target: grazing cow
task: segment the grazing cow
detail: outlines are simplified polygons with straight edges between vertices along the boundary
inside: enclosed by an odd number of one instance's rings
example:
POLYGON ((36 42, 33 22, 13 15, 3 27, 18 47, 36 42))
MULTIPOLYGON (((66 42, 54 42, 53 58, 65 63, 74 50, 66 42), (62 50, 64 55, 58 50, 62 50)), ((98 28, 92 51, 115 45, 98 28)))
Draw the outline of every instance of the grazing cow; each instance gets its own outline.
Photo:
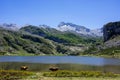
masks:
POLYGON ((20 69, 25 71, 28 70, 28 66, 21 66, 20 69))
POLYGON ((58 69, 60 68, 53 66, 49 67, 49 70, 54 71, 60 70, 58 69))

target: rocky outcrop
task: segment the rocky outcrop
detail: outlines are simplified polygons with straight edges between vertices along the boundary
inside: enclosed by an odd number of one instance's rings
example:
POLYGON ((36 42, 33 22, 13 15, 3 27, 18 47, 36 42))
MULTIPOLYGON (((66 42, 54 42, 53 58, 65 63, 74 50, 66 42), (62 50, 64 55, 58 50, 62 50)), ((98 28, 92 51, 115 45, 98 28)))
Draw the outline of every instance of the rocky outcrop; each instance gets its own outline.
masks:
POLYGON ((104 24, 103 31, 104 41, 106 41, 110 39, 110 38, 114 38, 115 36, 120 35, 120 21, 116 22, 111 22, 105 25, 104 24))

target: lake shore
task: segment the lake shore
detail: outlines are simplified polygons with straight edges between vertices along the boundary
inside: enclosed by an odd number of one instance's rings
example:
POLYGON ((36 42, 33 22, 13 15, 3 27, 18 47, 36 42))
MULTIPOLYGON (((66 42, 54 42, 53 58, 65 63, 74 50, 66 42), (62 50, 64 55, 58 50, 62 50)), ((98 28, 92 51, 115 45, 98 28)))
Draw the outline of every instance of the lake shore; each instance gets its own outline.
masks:
POLYGON ((63 70, 78 71, 95 71, 108 72, 119 73, 120 75, 120 66, 118 65, 112 65, 98 66, 90 65, 76 64, 71 64, 67 63, 59 64, 61 63, 57 64, 50 64, 36 63, 32 63, 18 62, 0 62, 0 69, 7 70, 20 70, 20 67, 24 65, 28 66, 28 71, 41 72, 49 71, 49 67, 52 65, 57 66, 55 67, 59 67, 59 70, 63 70))
MULTIPOLYGON (((42 54, 42 55, 34 55, 34 54, 5 54, 5 55, 0 55, 0 56, 70 56, 70 55, 56 54, 56 55, 44 55, 42 54)), ((93 54, 90 55, 90 54, 85 54, 85 55, 77 55, 77 56, 88 56, 89 57, 117 58, 117 59, 120 59, 120 55, 116 56, 115 55, 93 55, 93 54)), ((72 56, 72 55, 71 56, 72 56)))
POLYGON ((62 72, 62 74, 61 73, 60 71, 52 72, 50 71, 46 73, 57 73, 58 76, 54 77, 56 76, 53 76, 53 74, 48 75, 48 77, 44 75, 46 72, 35 72, 23 71, 9 70, 0 70, 0 74, 3 76, 0 76, 0 80, 19 80, 17 79, 22 80, 120 80, 120 74, 106 73, 104 73, 105 75, 100 74, 102 73, 98 74, 100 73, 95 71, 89 72, 88 73, 87 71, 87 75, 84 75, 86 72, 83 71, 84 74, 79 74, 80 76, 80 77, 75 74, 72 76, 66 76, 69 75, 69 72, 75 73, 77 72, 72 71, 74 72, 70 71, 66 71, 62 72), (64 77, 60 77, 61 75, 65 76, 64 77), (92 74, 94 75, 89 75, 92 74))

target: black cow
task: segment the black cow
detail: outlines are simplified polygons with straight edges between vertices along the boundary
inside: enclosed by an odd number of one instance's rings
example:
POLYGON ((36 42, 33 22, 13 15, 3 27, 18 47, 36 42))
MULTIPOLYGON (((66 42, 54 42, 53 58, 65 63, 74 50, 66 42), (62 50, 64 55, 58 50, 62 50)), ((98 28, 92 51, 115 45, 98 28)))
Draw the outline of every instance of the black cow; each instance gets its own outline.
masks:
POLYGON ((56 71, 60 69, 57 67, 50 67, 49 70, 54 71, 56 71))
POLYGON ((26 71, 24 70, 28 70, 28 66, 21 66, 20 69, 26 71))

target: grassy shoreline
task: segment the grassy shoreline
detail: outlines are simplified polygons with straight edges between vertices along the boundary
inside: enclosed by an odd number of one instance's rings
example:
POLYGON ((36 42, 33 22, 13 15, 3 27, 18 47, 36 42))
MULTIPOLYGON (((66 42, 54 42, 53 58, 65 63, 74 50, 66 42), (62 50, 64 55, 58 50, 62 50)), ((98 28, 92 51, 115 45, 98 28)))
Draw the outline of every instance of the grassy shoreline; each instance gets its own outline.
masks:
POLYGON ((120 76, 114 77, 109 77, 111 76, 107 77, 71 77, 73 76, 67 77, 47 77, 43 76, 43 73, 45 72, 37 72, 36 75, 31 76, 33 77, 29 76, 28 78, 22 80, 120 80, 120 76))
POLYGON ((29 70, 29 71, 33 71, 37 72, 41 71, 39 72, 44 71, 42 72, 47 71, 49 71, 49 67, 52 65, 54 65, 60 68, 58 69, 60 70, 65 70, 80 71, 98 71, 109 72, 120 73, 120 66, 116 65, 109 65, 101 66, 89 65, 77 64, 63 63, 59 64, 61 63, 55 64, 51 64, 37 63, 33 63, 19 62, 0 62, 0 69, 9 70, 20 70, 20 67, 24 65, 28 66, 29 70))
MULTIPOLYGON (((10 54, 0 55, 1 56, 73 56, 71 55, 67 55, 61 54, 49 55, 42 54, 40 55, 30 54, 32 53, 28 54, 30 53, 23 53, 21 54, 10 54)), ((120 59, 120 55, 116 55, 118 56, 114 55, 109 55, 97 54, 99 55, 95 54, 96 55, 92 54, 88 54, 82 55, 84 54, 80 55, 76 55, 79 56, 86 56, 93 57, 97 57, 110 58, 116 58, 120 59)))
POLYGON ((81 77, 83 78, 79 77, 80 78, 76 77, 64 78, 63 77, 59 78, 54 77, 50 78, 52 77, 44 77, 41 79, 25 79, 28 80, 120 80, 120 78, 89 78, 81 77))
MULTIPOLYGON (((110 74, 110 75, 106 73, 108 76, 102 76, 96 77, 93 75, 98 75, 96 74, 91 75, 93 76, 89 75, 88 74, 92 73, 90 72, 87 72, 87 74, 88 76, 76 77, 71 76, 67 77, 66 76, 62 77, 56 77, 52 76, 54 77, 50 76, 52 77, 47 77, 43 75, 45 72, 36 72, 22 71, 17 71, 11 70, 13 71, 9 70, 3 70, 4 73, 2 75, 2 71, 0 69, 0 73, 1 75, 0 80, 19 80, 15 78, 18 77, 19 79, 20 80, 120 80, 120 73, 119 76, 111 76, 116 74, 110 74)), ((61 74, 61 75, 65 75, 63 74, 65 73, 61 74)), ((67 74, 69 73, 64 72, 67 74)), ((54 73, 56 72, 51 72, 54 73)), ((68 70, 67 72, 69 72, 68 70)), ((51 73, 50 71, 49 73, 51 73)), ((95 72, 91 72, 93 73, 95 72)), ((59 75, 59 72, 58 73, 59 75)))

